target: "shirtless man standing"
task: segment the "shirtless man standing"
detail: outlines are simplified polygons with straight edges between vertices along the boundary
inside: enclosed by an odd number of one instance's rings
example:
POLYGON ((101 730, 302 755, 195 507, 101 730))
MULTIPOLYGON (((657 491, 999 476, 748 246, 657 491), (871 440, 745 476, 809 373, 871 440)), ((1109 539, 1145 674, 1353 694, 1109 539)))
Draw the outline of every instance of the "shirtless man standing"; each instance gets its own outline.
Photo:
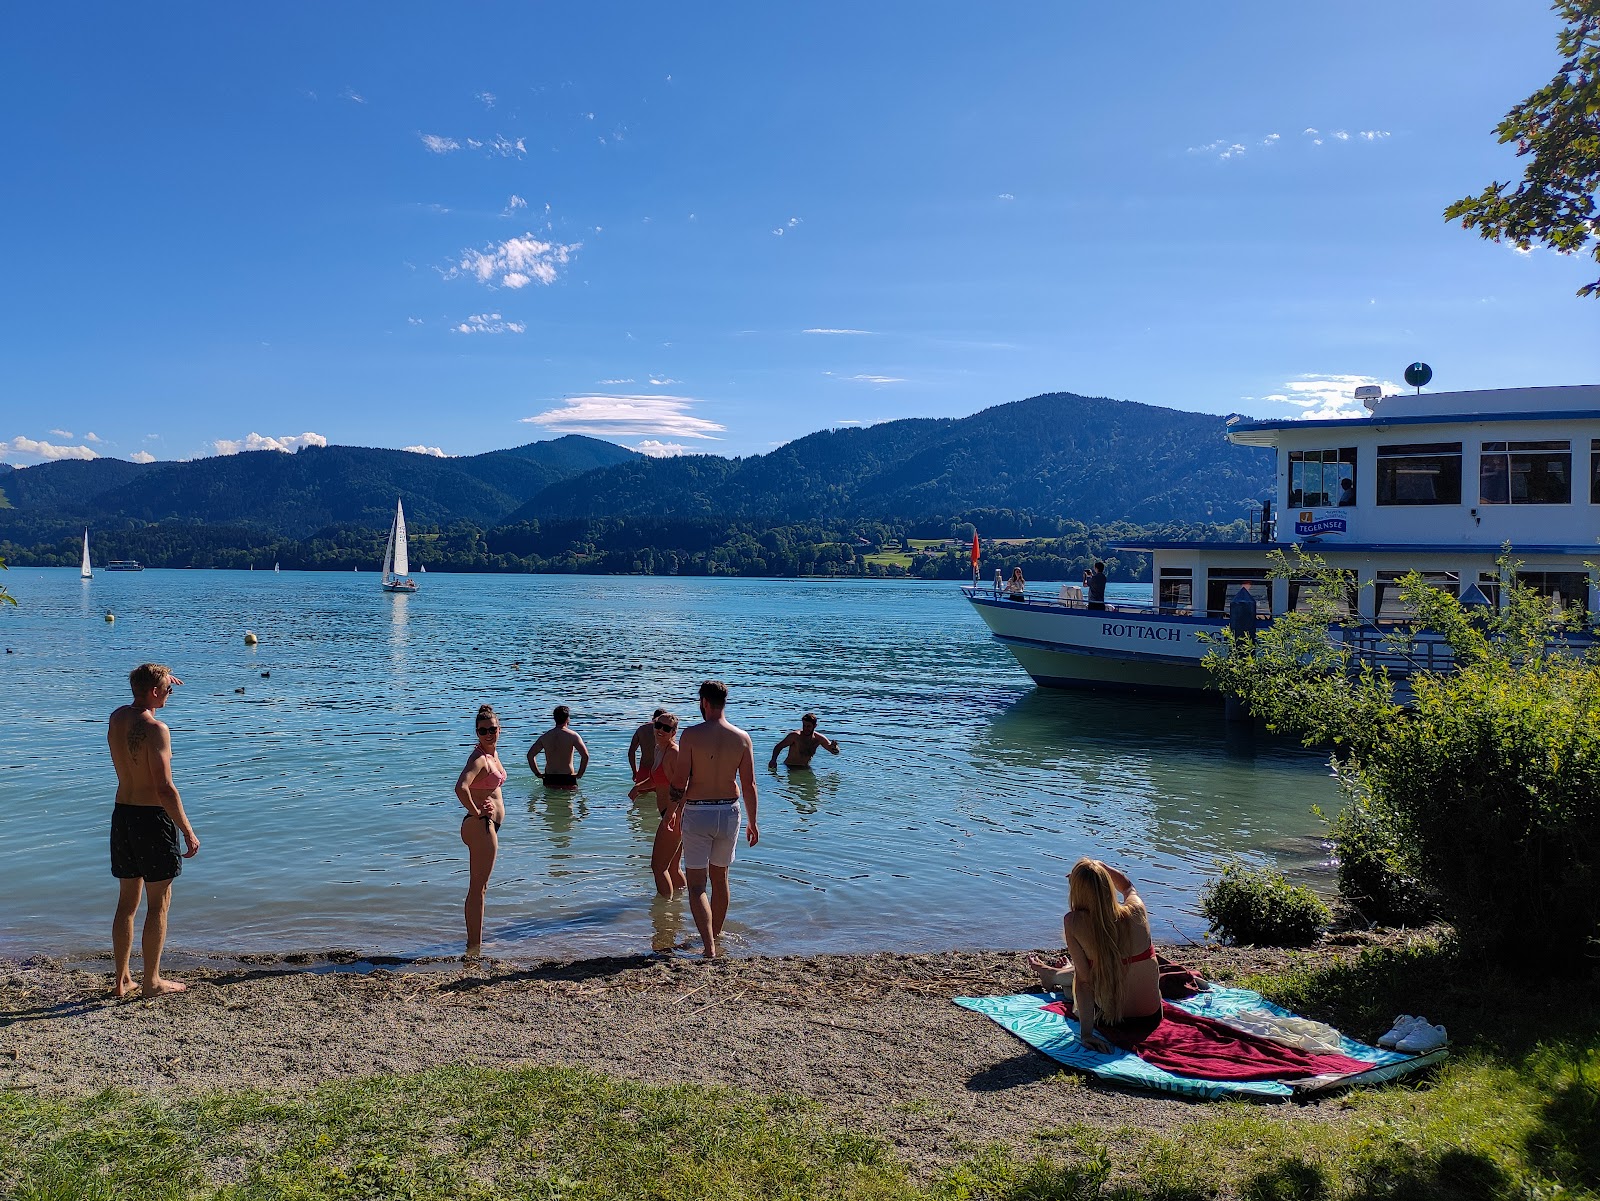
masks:
POLYGON ((792 768, 809 768, 813 757, 819 746, 825 748, 834 755, 839 755, 839 742, 830 739, 816 728, 818 719, 816 713, 808 712, 802 716, 802 729, 789 731, 773 749, 769 762, 769 769, 775 769, 779 753, 787 749, 785 765, 792 768))
POLYGON ((730 898, 728 872, 733 860, 741 816, 739 800, 742 795, 747 823, 747 841, 752 848, 759 841, 752 741, 746 732, 729 723, 724 715, 728 689, 721 681, 707 681, 701 684, 699 706, 704 720, 681 733, 679 753, 671 769, 672 790, 685 789, 666 819, 681 830, 691 909, 706 959, 716 958, 730 898), (706 894, 708 877, 712 889, 709 900, 706 894))
POLYGON ((581 737, 568 726, 570 711, 567 705, 559 705, 553 711, 554 727, 540 736, 527 752, 527 761, 531 771, 549 788, 562 789, 574 789, 587 768, 590 755, 581 737), (545 756, 545 769, 541 773, 535 758, 541 751, 545 756), (571 768, 574 752, 579 756, 579 765, 575 774, 571 768))
POLYGON ((654 722, 668 711, 664 708, 659 707, 654 710, 652 719, 639 726, 632 737, 627 753, 630 773, 637 780, 641 766, 648 769, 647 759, 653 761, 656 747, 654 722))
POLYGON ((147 997, 183 991, 186 985, 162 978, 159 969, 166 934, 171 884, 181 870, 183 858, 193 858, 201 844, 187 817, 173 779, 170 730, 153 712, 164 707, 174 688, 182 683, 165 666, 146 662, 129 673, 134 703, 117 708, 110 716, 107 741, 118 781, 111 823, 110 847, 112 874, 120 880, 120 893, 113 924, 113 943, 116 972, 114 995, 126 996, 135 988, 130 965, 135 918, 142 894, 149 894, 142 940, 142 994, 147 997), (179 844, 180 832, 185 846, 180 859, 179 844))

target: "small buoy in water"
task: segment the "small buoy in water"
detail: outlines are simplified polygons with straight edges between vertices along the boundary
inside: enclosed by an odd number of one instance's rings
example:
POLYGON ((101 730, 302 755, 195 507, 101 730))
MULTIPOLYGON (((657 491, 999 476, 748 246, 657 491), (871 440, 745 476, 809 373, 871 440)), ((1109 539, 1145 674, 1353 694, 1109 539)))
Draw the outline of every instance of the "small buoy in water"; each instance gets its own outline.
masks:
POLYGON ((264 671, 260 673, 261 678, 270 678, 270 671, 264 671))
POLYGON ((104 621, 108 623, 114 622, 116 618, 114 613, 108 610, 104 615, 104 621))
POLYGON ((244 641, 245 645, 252 646, 257 645, 258 639, 254 632, 246 631, 244 635, 244 641))

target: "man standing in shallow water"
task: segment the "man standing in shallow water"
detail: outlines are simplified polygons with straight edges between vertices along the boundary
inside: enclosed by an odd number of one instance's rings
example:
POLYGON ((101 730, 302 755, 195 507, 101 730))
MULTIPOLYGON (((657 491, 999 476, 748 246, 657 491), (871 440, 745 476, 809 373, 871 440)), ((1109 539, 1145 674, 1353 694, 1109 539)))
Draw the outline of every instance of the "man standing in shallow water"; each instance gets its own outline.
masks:
POLYGON ((679 752, 669 771, 673 790, 685 789, 666 819, 681 831, 691 911, 702 941, 704 959, 716 958, 730 897, 728 873, 732 863, 741 817, 739 801, 742 795, 747 819, 747 842, 752 847, 758 843, 757 800, 750 735, 727 721, 724 714, 728 691, 724 682, 707 680, 701 685, 699 705, 704 720, 682 732, 679 752), (705 894, 709 878, 711 897, 705 894))
POLYGON ((164 707, 174 688, 182 683, 164 665, 145 663, 129 673, 134 703, 117 708, 109 718, 107 741, 118 781, 112 818, 110 844, 112 873, 121 883, 113 927, 113 943, 116 972, 114 991, 118 997, 129 995, 134 986, 130 964, 135 917, 142 894, 148 896, 142 943, 143 993, 146 997, 185 990, 185 984, 161 978, 159 969, 165 938, 172 880, 181 872, 182 858, 193 858, 201 843, 189 822, 172 776, 170 730, 153 712, 164 707), (180 855, 178 843, 180 832, 186 847, 180 855))
POLYGON ((802 718, 802 729, 789 731, 774 747, 769 762, 769 769, 775 769, 780 751, 788 750, 784 765, 793 768, 809 768, 814 754, 819 747, 825 748, 833 755, 839 755, 839 743, 817 730, 818 717, 814 712, 806 712, 802 718))
POLYGON ((547 788, 570 790, 575 788, 588 766, 590 755, 581 737, 569 727, 570 711, 567 705, 557 705, 553 712, 554 727, 540 736, 527 753, 528 766, 547 788), (535 758, 541 751, 545 756, 545 769, 541 772, 535 758), (571 768, 574 752, 579 756, 579 765, 575 774, 571 768))

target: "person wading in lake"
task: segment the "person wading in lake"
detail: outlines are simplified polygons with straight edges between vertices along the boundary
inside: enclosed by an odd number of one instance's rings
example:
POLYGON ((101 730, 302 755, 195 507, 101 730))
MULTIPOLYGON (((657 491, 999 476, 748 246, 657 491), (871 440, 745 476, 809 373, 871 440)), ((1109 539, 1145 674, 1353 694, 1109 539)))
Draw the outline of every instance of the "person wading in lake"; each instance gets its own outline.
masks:
POLYGON ((659 709, 650 726, 656 745, 641 763, 635 774, 636 783, 629 795, 632 801, 653 793, 660 820, 653 840, 651 868, 659 896, 670 899, 676 891, 687 887, 687 878, 683 869, 681 829, 669 821, 674 794, 670 781, 671 769, 680 750, 676 737, 678 725, 677 716, 659 709))
POLYGON ((682 732, 679 752, 669 772, 673 787, 684 789, 683 797, 675 802, 668 821, 681 832, 691 910, 707 959, 716 958, 730 897, 728 873, 732 863, 741 819, 739 799, 743 797, 749 846, 758 843, 757 798, 753 765, 753 748, 749 734, 727 722, 724 713, 728 691, 725 683, 707 680, 701 685, 699 705, 704 721, 682 732), (711 896, 705 894, 709 879, 711 896))
POLYGON ((661 707, 654 709, 652 719, 640 725, 635 731, 628 747, 627 756, 630 773, 637 782, 640 778, 639 773, 641 768, 648 770, 647 760, 654 758, 656 749, 655 732, 655 723, 667 710, 661 707))
POLYGON ((839 744, 817 730, 818 719, 816 713, 808 712, 802 716, 802 729, 789 731, 774 747, 769 762, 769 769, 775 770, 779 753, 787 749, 785 765, 791 768, 809 768, 813 757, 819 747, 825 748, 833 755, 839 755, 839 744))
POLYGON ((465 903, 465 919, 468 957, 480 955, 487 884, 497 856, 499 831, 505 816, 502 787, 508 776, 497 753, 500 725, 495 709, 486 704, 479 707, 475 723, 477 742, 455 784, 454 793, 468 812, 462 819, 460 835, 469 852, 469 887, 465 903))
POLYGON ((586 770, 591 756, 581 737, 569 727, 570 711, 567 705, 557 705, 553 711, 554 727, 540 736, 527 753, 528 766, 547 788, 574 789, 586 770), (542 752, 545 756, 545 769, 541 772, 535 757, 542 752), (577 772, 573 772, 572 763, 574 752, 580 757, 577 772))
POLYGON ((115 710, 109 717, 107 742, 118 780, 111 824, 110 849, 112 872, 121 885, 112 929, 116 975, 113 992, 120 997, 128 995, 134 987, 130 964, 135 917, 142 896, 148 896, 142 943, 142 992, 146 997, 185 990, 185 984, 161 978, 159 967, 166 935, 172 881, 180 874, 183 858, 193 858, 201 843, 187 817, 172 776, 172 751, 169 727, 153 714, 164 707, 174 688, 182 683, 163 665, 146 662, 129 673, 133 702, 115 710), (179 834, 185 846, 180 856, 179 834))

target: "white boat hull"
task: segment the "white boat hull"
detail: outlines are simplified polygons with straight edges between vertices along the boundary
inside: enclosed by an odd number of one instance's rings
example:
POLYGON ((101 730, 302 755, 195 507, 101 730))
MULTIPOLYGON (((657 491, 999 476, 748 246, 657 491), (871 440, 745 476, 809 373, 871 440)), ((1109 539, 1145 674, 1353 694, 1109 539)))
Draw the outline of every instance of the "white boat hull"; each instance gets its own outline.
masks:
POLYGON ((966 595, 998 641, 1002 642, 1037 684, 1045 687, 1190 695, 1212 691, 1209 674, 1200 663, 1212 646, 1200 640, 1199 634, 1215 634, 1226 626, 1222 619, 1185 617, 1132 606, 1115 606, 1102 610, 1066 606, 1056 601, 996 599, 982 590, 966 589, 966 595))

